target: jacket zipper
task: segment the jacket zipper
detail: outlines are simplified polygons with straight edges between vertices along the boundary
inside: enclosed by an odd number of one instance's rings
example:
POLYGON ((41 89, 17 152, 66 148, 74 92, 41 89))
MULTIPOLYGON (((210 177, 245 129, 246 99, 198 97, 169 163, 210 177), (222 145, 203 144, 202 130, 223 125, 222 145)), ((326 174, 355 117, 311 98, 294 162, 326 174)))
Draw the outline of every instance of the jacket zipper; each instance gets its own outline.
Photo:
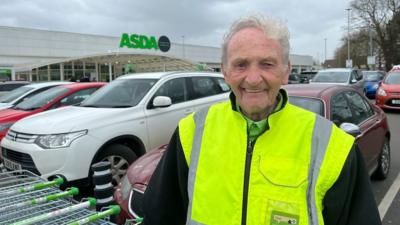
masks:
POLYGON ((244 179, 243 195, 242 206, 242 220, 241 224, 244 225, 246 225, 247 215, 247 209, 248 195, 249 181, 250 173, 250 169, 252 157, 253 150, 254 144, 255 141, 252 141, 248 140, 246 154, 245 170, 244 179))

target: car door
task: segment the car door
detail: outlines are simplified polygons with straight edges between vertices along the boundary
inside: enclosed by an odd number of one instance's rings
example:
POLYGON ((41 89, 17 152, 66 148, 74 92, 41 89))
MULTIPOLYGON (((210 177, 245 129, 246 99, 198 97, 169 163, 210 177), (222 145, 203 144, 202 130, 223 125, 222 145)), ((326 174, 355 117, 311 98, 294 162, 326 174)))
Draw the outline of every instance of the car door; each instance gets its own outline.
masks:
POLYGON ((352 70, 350 78, 350 82, 351 86, 357 90, 360 94, 363 94, 364 92, 364 80, 363 80, 361 72, 357 70, 352 70))
POLYGON ((150 150, 161 145, 168 143, 170 138, 177 126, 180 119, 188 115, 194 111, 192 104, 188 103, 188 92, 186 83, 188 78, 182 77, 178 78, 174 78, 166 81, 158 88, 149 101, 145 110, 145 114, 147 123, 147 134, 149 142, 148 145, 150 150), (153 99, 158 96, 166 96, 171 98, 172 104, 167 107, 161 107, 155 108, 152 104, 153 99))
POLYGON ((371 107, 367 100, 358 93, 354 91, 348 91, 344 93, 344 94, 348 100, 348 103, 353 115, 353 123, 359 126, 361 130, 361 135, 357 138, 357 142, 364 156, 368 169, 371 171, 376 164, 377 159, 381 150, 382 145, 384 140, 385 134, 381 125, 379 124, 382 122, 379 118, 377 113, 371 107))

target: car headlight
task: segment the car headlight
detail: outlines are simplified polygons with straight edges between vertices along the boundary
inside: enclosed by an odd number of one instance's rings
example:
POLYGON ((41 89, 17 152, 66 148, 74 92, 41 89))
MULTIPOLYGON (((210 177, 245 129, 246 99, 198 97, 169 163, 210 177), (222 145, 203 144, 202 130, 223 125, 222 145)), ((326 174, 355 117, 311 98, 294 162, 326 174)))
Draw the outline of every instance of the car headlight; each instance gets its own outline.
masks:
POLYGON ((373 87, 375 89, 376 89, 380 86, 378 84, 374 84, 373 87))
POLYGON ((8 123, 0 123, 0 131, 2 131, 11 127, 14 123, 15 122, 10 122, 8 123))
POLYGON ((68 147, 74 140, 87 134, 88 133, 87 129, 82 131, 73 132, 69 133, 57 134, 43 135, 39 135, 35 141, 36 144, 43 148, 48 149, 59 148, 68 147))
POLYGON ((386 92, 381 88, 379 88, 377 92, 377 94, 383 96, 387 96, 386 92))
POLYGON ((130 182, 127 176, 128 175, 124 175, 121 181, 120 188, 121 192, 121 196, 122 200, 124 200, 128 198, 131 190, 132 190, 132 187, 130 182))

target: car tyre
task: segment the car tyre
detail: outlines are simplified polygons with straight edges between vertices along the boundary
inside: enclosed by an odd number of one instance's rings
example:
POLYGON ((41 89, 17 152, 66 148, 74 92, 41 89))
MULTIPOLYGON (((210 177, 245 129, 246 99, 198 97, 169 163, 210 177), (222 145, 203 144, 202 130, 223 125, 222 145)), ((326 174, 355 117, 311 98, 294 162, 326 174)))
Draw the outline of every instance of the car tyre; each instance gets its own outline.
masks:
POLYGON ((388 175, 390 167, 390 144, 388 138, 385 138, 384 142, 382 146, 381 152, 379 156, 378 162, 378 166, 373 175, 373 178, 380 180, 381 180, 385 179, 388 175))
POLYGON ((114 187, 120 182, 123 176, 126 172, 130 164, 136 160, 137 156, 134 151, 130 148, 124 145, 120 144, 114 144, 105 148, 97 157, 97 158, 95 162, 106 161, 110 162, 111 165, 112 183, 114 187))

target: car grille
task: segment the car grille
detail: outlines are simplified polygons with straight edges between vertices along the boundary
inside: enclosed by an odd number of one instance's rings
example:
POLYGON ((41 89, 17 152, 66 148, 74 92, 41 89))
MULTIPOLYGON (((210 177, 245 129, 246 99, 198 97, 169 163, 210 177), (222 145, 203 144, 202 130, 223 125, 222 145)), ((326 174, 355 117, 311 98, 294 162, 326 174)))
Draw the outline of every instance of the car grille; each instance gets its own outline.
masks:
POLYGON ((21 164, 22 168, 30 171, 39 175, 41 175, 37 169, 33 161, 32 157, 28 154, 15 151, 2 147, 2 156, 5 158, 15 162, 21 164))
POLYGON ((400 96, 400 92, 394 92, 390 93, 391 95, 396 96, 400 96))
POLYGON ((34 143, 34 142, 38 136, 38 135, 29 134, 16 132, 12 130, 9 130, 6 135, 6 138, 13 141, 17 142, 26 143, 34 143))

